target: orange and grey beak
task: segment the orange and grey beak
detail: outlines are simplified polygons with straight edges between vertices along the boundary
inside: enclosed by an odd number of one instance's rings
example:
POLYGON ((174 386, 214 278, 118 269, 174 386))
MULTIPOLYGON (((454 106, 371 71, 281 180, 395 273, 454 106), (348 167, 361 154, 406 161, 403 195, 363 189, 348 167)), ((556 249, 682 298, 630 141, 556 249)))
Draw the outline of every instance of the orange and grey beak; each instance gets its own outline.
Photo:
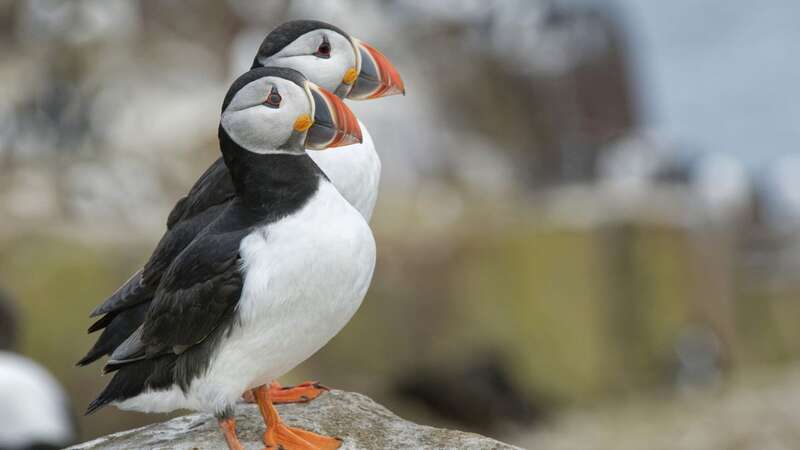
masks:
POLYGON ((398 72, 391 62, 380 52, 373 47, 357 39, 351 39, 359 54, 360 69, 346 98, 356 100, 373 99, 398 94, 405 94, 404 84, 398 72))
POLYGON ((332 93, 308 81, 307 86, 314 103, 314 116, 313 123, 306 125, 307 133, 305 147, 314 150, 318 150, 349 145, 362 142, 362 132, 354 113, 346 106, 342 100, 332 93))

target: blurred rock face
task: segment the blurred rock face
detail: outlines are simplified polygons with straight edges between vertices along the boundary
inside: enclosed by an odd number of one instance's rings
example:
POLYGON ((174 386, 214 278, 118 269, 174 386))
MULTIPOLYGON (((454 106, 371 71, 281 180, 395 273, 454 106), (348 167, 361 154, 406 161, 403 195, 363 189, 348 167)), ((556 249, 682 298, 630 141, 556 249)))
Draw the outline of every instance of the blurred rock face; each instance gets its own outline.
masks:
MULTIPOLYGON (((591 177, 599 145, 635 124, 619 27, 612 18, 591 10, 562 9, 546 3, 518 1, 443 7, 412 3, 328 2, 278 2, 257 6, 235 1, 199 3, 189 10, 168 3, 156 8, 149 2, 83 0, 65 3, 45 0, 20 1, 13 28, 18 47, 9 54, 17 67, 28 63, 33 70, 9 71, 4 82, 22 88, 6 92, 0 117, 8 117, 0 150, 10 167, 22 165, 46 171, 51 186, 38 194, 46 212, 15 208, 8 213, 25 221, 58 216, 91 223, 122 221, 133 226, 159 229, 159 216, 202 169, 182 162, 181 155, 201 153, 210 161, 213 157, 218 103, 227 80, 246 70, 263 35, 280 22, 293 17, 316 17, 328 11, 327 19, 390 54, 410 86, 407 97, 352 104, 377 140, 384 163, 384 190, 403 192, 417 180, 432 181, 446 177, 471 189, 500 193, 516 183, 538 187, 591 177), (116 205, 127 197, 142 204, 134 218, 116 205)), ((14 183, 4 188, 12 199, 20 196, 14 183)))
POLYGON ((24 0, 18 2, 18 24, 17 33, 24 41, 47 41, 69 46, 85 45, 91 42, 125 39, 139 30, 139 9, 137 3, 124 0, 79 0, 68 2, 53 0, 24 0))

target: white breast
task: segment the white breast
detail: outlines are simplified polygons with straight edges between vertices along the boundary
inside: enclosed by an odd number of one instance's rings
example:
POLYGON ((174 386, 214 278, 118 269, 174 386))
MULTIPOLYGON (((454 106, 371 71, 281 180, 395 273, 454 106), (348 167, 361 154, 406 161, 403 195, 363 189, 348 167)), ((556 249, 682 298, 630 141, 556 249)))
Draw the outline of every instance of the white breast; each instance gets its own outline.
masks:
POLYGON ((328 177, 336 188, 348 202, 356 208, 368 222, 371 218, 378 196, 381 166, 379 157, 375 149, 373 141, 365 126, 359 121, 363 137, 363 143, 322 151, 307 151, 309 155, 328 177))
POLYGON ((192 384, 188 397, 191 408, 212 411, 221 409, 227 402, 236 400, 244 390, 266 383, 284 374, 319 350, 349 322, 361 303, 370 283, 375 263, 375 243, 370 229, 363 217, 326 181, 322 181, 318 192, 300 211, 275 223, 256 230, 242 241, 240 249, 245 277, 242 295, 237 308, 238 320, 231 333, 220 345, 206 374, 192 384))

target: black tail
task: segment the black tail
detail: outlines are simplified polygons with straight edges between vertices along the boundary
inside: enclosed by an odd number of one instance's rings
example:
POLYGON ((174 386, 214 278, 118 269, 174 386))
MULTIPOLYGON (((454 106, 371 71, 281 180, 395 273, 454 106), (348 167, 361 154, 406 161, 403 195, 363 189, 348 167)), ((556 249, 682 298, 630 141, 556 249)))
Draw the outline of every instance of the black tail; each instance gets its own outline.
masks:
POLYGON ((97 322, 104 321, 107 317, 112 316, 105 329, 92 348, 76 365, 83 366, 87 365, 106 355, 109 355, 133 333, 143 323, 150 302, 146 302, 119 313, 109 313, 97 322))
POLYGON ((129 308, 147 300, 152 294, 151 290, 145 287, 142 282, 142 270, 139 270, 105 301, 91 312, 90 316, 94 317, 116 311, 121 311, 129 308))
POLYGON ((90 334, 102 329, 106 328, 113 320, 118 314, 118 312, 110 312, 96 321, 88 328, 87 333, 90 334))
POLYGON ((112 379, 98 397, 90 403, 85 414, 88 415, 93 413, 97 410, 115 401, 121 401, 135 396, 141 393, 148 387, 158 387, 153 385, 154 380, 152 376, 161 371, 161 367, 170 362, 162 358, 154 360, 142 360, 119 367, 112 379))
POLYGON ((105 406, 113 400, 103 398, 101 393, 101 396, 92 401, 87 408, 85 415, 90 415, 99 409, 105 406))

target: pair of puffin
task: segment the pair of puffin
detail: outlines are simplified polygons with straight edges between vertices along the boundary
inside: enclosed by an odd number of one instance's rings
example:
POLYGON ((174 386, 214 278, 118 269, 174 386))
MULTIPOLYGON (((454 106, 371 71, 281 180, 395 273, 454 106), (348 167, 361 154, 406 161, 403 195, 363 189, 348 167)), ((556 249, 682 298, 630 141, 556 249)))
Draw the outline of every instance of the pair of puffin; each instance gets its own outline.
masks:
POLYGON ((235 80, 224 99, 218 134, 222 156, 205 172, 169 215, 166 231, 146 265, 91 313, 101 317, 88 331, 104 331, 79 365, 86 365, 108 354, 104 372, 114 372, 114 378, 88 408, 88 414, 106 405, 144 412, 166 412, 184 408, 215 414, 231 450, 243 448, 236 435, 233 407, 246 392, 259 404, 267 429, 263 439, 267 448, 302 449, 339 448, 340 440, 283 425, 272 403, 316 396, 321 388, 311 383, 287 390, 269 384, 315 353, 345 326, 359 306, 369 286, 375 263, 375 244, 368 222, 377 198, 380 162, 371 139, 341 98, 364 100, 405 92, 397 70, 379 51, 330 24, 308 20, 287 22, 269 33, 259 48, 251 70, 235 80))

